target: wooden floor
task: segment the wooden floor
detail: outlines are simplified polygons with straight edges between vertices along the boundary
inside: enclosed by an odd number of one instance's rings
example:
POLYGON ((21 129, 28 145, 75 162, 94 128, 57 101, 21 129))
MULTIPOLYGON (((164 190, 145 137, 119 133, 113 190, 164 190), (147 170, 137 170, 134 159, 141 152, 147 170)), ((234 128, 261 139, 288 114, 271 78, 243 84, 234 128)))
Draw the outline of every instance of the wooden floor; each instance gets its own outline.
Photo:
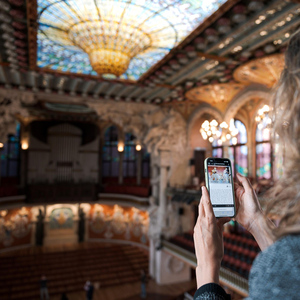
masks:
MULTIPOLYGON (((147 299, 156 300, 175 300, 178 296, 191 289, 195 288, 196 284, 194 280, 183 283, 170 285, 159 286, 151 279, 147 286, 147 299)), ((95 290, 93 300, 140 300, 140 284, 138 281, 137 283, 127 284, 119 286, 114 287, 102 288, 100 286, 99 290, 95 290)), ((85 300, 85 292, 84 291, 80 292, 72 293, 67 294, 69 300, 85 300)), ((60 300, 60 296, 55 296, 51 297, 51 290, 50 292, 50 300, 60 300)))

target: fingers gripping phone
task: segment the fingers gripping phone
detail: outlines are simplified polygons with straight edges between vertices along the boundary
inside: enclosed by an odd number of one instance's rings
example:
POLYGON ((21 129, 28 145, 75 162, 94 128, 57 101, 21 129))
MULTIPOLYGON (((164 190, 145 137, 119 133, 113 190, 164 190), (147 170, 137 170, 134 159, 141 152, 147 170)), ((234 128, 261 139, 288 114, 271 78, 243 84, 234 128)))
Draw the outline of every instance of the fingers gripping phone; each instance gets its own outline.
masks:
POLYGON ((227 158, 207 158, 204 163, 205 167, 205 178, 207 190, 209 191, 211 201, 214 213, 216 218, 223 217, 235 217, 235 208, 234 187, 233 183, 231 161, 227 158))

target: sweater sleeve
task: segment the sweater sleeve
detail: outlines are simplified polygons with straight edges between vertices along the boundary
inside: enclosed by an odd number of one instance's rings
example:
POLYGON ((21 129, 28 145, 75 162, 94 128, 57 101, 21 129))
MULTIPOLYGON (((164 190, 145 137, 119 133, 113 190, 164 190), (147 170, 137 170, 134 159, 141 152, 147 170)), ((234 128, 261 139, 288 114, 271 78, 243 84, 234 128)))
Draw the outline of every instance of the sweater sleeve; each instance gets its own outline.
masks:
POLYGON ((194 300, 231 300, 231 296, 225 292, 223 288, 219 285, 214 283, 210 283, 202 286, 197 290, 194 296, 194 300))

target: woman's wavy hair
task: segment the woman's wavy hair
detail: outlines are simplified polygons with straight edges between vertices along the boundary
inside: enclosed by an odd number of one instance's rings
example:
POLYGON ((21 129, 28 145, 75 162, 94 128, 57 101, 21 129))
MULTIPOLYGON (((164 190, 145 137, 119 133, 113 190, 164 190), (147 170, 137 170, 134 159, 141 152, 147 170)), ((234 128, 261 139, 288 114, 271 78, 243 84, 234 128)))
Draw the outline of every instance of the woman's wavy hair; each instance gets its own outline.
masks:
POLYGON ((294 33, 290 39, 289 44, 285 53, 285 67, 282 73, 270 104, 273 108, 273 140, 279 143, 280 146, 284 147, 284 174, 278 181, 270 192, 271 198, 266 209, 267 214, 276 214, 280 216, 280 222, 277 228, 273 230, 274 236, 279 237, 294 233, 300 233, 300 30, 294 33))

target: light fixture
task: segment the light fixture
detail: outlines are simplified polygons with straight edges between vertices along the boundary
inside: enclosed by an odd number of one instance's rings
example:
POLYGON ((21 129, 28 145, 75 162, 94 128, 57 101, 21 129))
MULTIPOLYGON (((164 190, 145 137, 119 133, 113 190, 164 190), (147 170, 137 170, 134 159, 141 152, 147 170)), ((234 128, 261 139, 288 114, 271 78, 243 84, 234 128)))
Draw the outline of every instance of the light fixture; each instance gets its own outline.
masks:
POLYGON ((266 120, 267 124, 271 124, 272 122, 272 121, 268 114, 269 114, 270 110, 270 107, 268 105, 264 105, 262 108, 258 109, 257 116, 256 114, 255 121, 258 123, 264 119, 266 118, 266 120))
POLYGON ((226 140, 230 140, 238 142, 236 137, 234 137, 238 134, 239 130, 235 127, 233 118, 232 120, 231 118, 229 126, 225 121, 224 121, 220 123, 220 126, 216 120, 214 120, 210 121, 206 120, 203 122, 199 131, 201 134, 203 139, 213 143, 216 139, 218 144, 220 147, 226 140))
POLYGON ((262 31, 261 30, 260 35, 263 36, 267 35, 268 32, 266 31, 262 31))
POLYGON ((118 145, 118 152, 123 152, 124 150, 124 146, 123 142, 119 142, 118 145))
POLYGON ((0 142, 0 148, 1 150, 4 146, 4 144, 0 142))
POLYGON ((137 144, 136 147, 136 151, 141 151, 142 147, 140 144, 137 144))
POLYGON ((22 150, 27 150, 29 147, 29 145, 27 141, 22 141, 21 146, 22 150))

